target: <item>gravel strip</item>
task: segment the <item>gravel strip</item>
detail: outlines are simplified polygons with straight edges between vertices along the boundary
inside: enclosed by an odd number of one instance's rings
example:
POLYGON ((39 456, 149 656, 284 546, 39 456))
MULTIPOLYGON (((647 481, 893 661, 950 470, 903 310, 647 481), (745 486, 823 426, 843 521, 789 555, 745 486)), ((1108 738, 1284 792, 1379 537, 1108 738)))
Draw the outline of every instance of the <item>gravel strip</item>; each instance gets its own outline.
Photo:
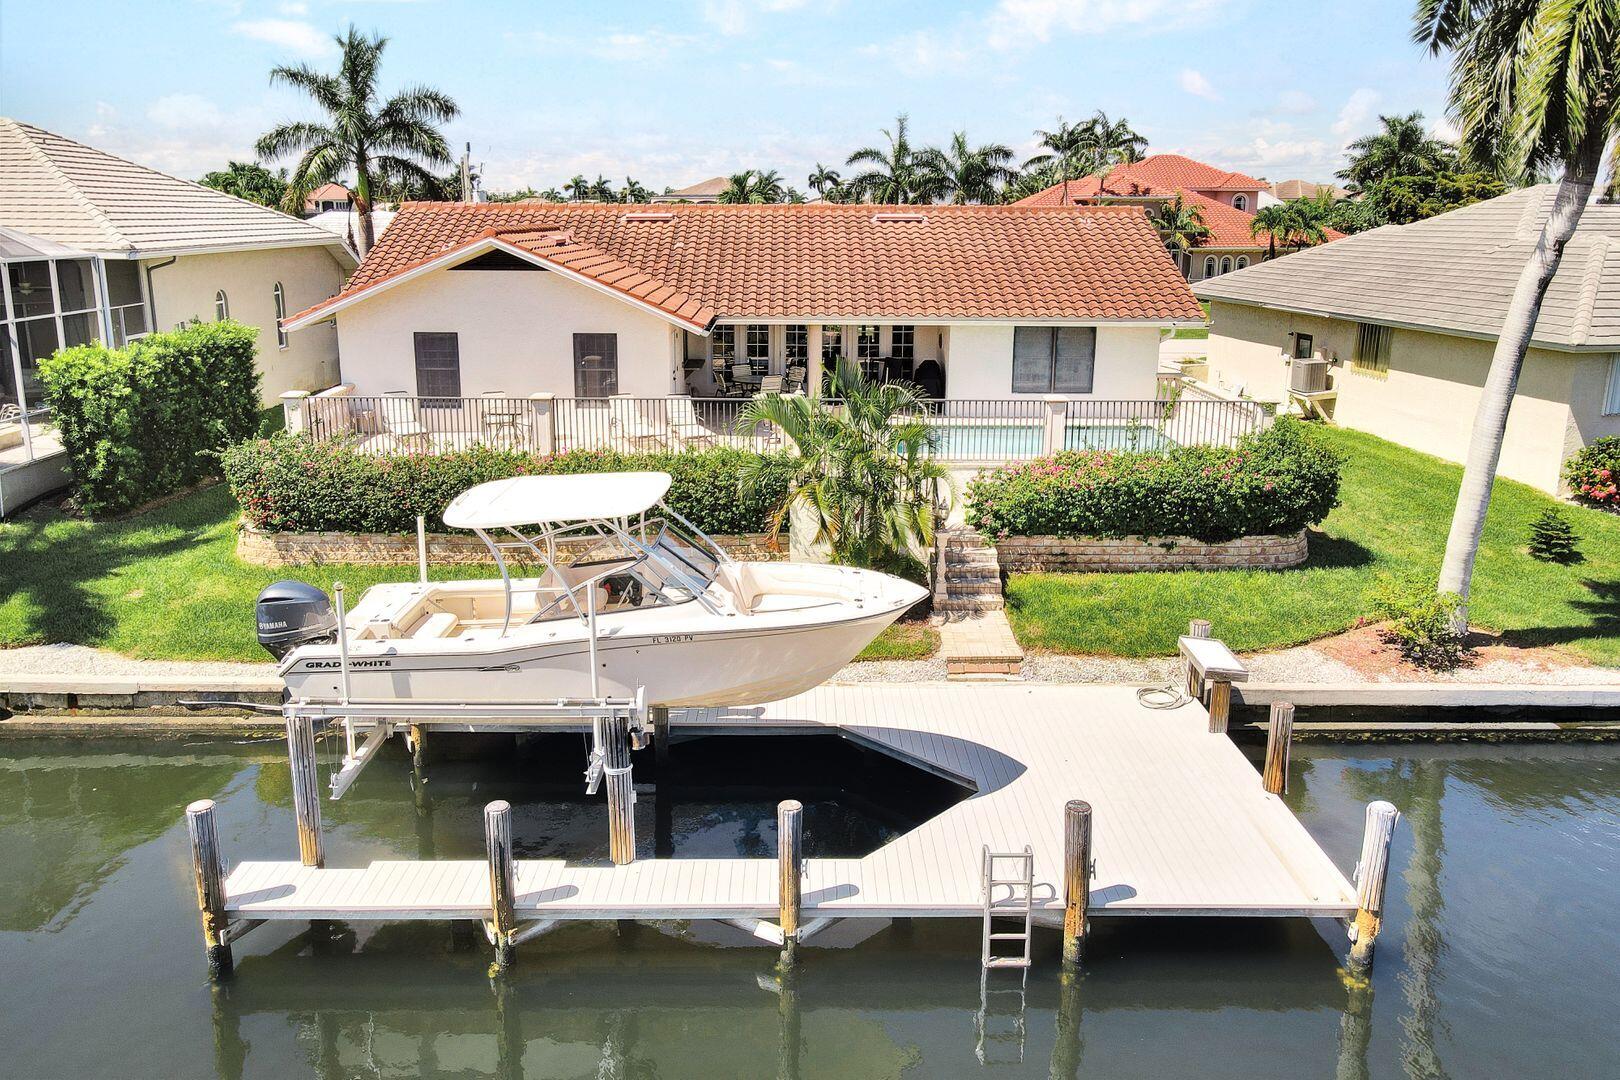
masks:
POLYGON ((35 675, 79 675, 177 677, 196 675, 274 678, 275 665, 268 663, 201 661, 146 660, 130 658, 111 651, 70 644, 41 645, 0 650, 0 676, 35 675))

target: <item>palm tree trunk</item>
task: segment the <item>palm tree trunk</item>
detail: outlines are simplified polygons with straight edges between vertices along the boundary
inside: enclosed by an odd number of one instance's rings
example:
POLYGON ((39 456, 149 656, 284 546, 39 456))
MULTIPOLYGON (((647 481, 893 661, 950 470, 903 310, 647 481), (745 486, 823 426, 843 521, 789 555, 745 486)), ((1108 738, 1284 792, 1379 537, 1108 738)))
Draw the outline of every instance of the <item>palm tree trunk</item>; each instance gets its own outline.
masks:
POLYGON ((375 244, 375 236, 373 223, 370 179, 364 161, 356 161, 356 187, 354 201, 354 206, 360 225, 359 247, 358 255, 363 260, 375 244))
POLYGON ((1464 472, 1438 583, 1440 594, 1456 594, 1461 600, 1452 625, 1459 636, 1466 631, 1470 584, 1500 456, 1509 410, 1546 290, 1558 267, 1565 244, 1573 234, 1594 187, 1602 156, 1603 142, 1588 142, 1565 165, 1565 172, 1557 187, 1553 206, 1536 245, 1515 286, 1481 394, 1467 454, 1464 472))

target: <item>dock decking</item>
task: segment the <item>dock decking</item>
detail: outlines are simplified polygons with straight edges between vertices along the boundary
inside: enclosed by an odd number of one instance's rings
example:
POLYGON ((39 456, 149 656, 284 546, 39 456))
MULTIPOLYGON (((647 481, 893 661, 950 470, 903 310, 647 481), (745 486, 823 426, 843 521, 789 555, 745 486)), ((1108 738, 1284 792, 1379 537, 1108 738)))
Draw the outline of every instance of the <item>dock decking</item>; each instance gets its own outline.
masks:
MULTIPOLYGON (((1209 733, 1207 712, 1195 702, 1175 710, 1145 709, 1128 687, 996 685, 827 686, 781 702, 748 709, 675 711, 670 725, 677 734, 828 730, 964 783, 974 794, 866 857, 805 860, 802 889, 804 917, 981 917, 981 851, 1034 849, 1037 913, 1061 918, 1064 802, 1083 798, 1093 805, 1095 870, 1088 909, 1092 915, 1351 916, 1357 911, 1356 891, 1279 798, 1264 792, 1256 770, 1224 735, 1209 733)), ((517 860, 515 914, 534 919, 774 918, 779 909, 776 859, 647 859, 620 866, 574 864, 563 860, 517 860)), ((225 883, 225 910, 244 919, 483 919, 490 910, 490 867, 483 861, 379 861, 362 868, 311 868, 295 862, 244 862, 230 871, 225 883)))

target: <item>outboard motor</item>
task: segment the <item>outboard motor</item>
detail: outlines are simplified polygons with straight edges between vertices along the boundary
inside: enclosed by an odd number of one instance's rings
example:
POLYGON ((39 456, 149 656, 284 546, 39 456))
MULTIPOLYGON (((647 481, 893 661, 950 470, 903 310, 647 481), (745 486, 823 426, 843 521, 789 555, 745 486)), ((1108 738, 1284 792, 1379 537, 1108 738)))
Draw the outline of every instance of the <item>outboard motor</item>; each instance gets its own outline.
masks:
POLYGON ((256 614, 258 642, 278 660, 295 648, 305 643, 335 641, 338 627, 331 601, 325 592, 316 587, 300 581, 282 580, 267 586, 259 595, 256 602, 256 614))

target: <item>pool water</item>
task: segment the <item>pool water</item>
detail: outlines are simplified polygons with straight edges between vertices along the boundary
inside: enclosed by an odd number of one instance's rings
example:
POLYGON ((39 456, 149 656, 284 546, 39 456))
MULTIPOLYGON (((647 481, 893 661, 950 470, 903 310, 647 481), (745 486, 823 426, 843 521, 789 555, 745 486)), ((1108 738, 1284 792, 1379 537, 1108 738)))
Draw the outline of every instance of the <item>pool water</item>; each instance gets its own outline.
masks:
MULTIPOLYGON (((980 999, 979 924, 972 919, 892 924, 854 948, 807 948, 794 978, 780 977, 773 949, 707 947, 682 926, 571 925, 521 947, 510 978, 491 983, 488 947, 439 923, 356 924, 317 934, 301 923, 268 923, 237 944, 235 978, 215 988, 204 977, 181 807, 196 797, 217 799, 222 843, 230 858, 289 858, 294 851, 285 759, 278 745, 0 742, 0 1075, 23 1078, 392 1077, 932 1078, 939 1077, 1612 1077, 1620 1074, 1613 1016, 1620 928, 1620 746, 1297 746, 1287 800, 1341 868, 1355 862, 1365 801, 1386 797, 1405 812, 1392 848, 1386 921, 1370 983, 1342 979, 1343 931, 1336 923, 1286 920, 1097 919, 1081 978, 1059 980, 1057 934, 1040 932, 1026 992, 980 999)), ((380 756, 344 801, 325 804, 330 863, 476 852, 481 828, 472 808, 495 796, 548 800, 529 790, 520 756, 503 749, 484 769, 474 757, 430 770, 431 814, 416 812, 403 754, 380 756)), ((763 816, 706 794, 673 812, 675 849, 745 852, 774 845, 763 816)), ((837 774, 815 799, 836 804, 863 785, 837 774)), ((859 824, 865 841, 904 821, 859 824)), ((541 846, 560 842, 531 826, 519 838, 541 846)), ((772 779, 750 801, 763 807, 780 794, 772 779)), ((656 793, 643 793, 637 816, 655 814, 656 793)), ((760 738, 756 763, 780 760, 760 738)))
MULTIPOLYGON (((1044 427, 1034 424, 962 424, 942 423, 934 426, 941 436, 936 454, 947 459, 993 461, 1039 458, 1044 452, 1044 427)), ((1152 451, 1170 448, 1174 442, 1153 428, 1144 426, 1068 424, 1065 433, 1064 450, 1129 450, 1152 451)))

